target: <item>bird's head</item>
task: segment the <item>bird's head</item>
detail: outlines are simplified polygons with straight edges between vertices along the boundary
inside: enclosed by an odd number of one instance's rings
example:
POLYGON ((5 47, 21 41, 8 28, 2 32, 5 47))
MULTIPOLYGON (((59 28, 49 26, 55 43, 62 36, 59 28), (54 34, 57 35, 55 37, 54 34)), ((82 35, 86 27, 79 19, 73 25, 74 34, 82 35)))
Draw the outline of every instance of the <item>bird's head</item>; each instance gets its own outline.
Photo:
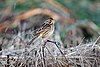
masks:
POLYGON ((55 23, 55 20, 52 18, 48 18, 45 22, 46 24, 50 24, 51 25, 55 23))

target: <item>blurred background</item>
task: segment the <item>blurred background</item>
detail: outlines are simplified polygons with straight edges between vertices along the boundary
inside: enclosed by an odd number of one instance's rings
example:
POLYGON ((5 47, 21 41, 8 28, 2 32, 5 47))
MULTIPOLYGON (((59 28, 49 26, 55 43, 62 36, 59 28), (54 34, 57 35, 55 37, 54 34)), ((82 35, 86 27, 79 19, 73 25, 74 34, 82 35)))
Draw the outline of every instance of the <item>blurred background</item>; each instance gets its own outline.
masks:
POLYGON ((74 46, 77 46, 83 39, 83 43, 85 43, 93 41, 99 36, 100 32, 100 1, 98 0, 0 0, 0 39, 1 37, 0 41, 2 44, 2 38, 5 37, 5 44, 10 40, 13 35, 18 33, 19 31, 21 32, 25 31, 34 30, 41 26, 44 21, 50 17, 52 17, 56 20, 55 29, 54 35, 57 35, 55 36, 55 40, 56 40, 63 44, 64 47, 66 48, 74 46))

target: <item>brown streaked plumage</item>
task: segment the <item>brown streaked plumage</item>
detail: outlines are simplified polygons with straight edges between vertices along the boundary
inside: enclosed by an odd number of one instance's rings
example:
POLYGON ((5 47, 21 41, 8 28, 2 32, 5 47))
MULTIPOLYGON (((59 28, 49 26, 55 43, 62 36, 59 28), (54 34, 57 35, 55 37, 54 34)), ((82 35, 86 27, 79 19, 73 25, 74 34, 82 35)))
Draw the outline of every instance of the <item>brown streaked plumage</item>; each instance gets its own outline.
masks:
POLYGON ((55 20, 52 18, 50 18, 46 20, 42 25, 42 26, 34 31, 33 34, 33 35, 36 37, 32 39, 29 44, 30 45, 35 39, 40 38, 44 39, 44 40, 51 36, 53 34, 54 30, 54 26, 55 20))
POLYGON ((52 18, 50 18, 46 20, 40 28, 36 29, 33 33, 33 35, 38 37, 39 36, 43 38, 47 37, 50 36, 54 31, 54 19, 52 18), (51 33, 51 34, 50 35, 50 33, 51 33), (48 36, 47 36, 47 35, 48 35, 48 36))

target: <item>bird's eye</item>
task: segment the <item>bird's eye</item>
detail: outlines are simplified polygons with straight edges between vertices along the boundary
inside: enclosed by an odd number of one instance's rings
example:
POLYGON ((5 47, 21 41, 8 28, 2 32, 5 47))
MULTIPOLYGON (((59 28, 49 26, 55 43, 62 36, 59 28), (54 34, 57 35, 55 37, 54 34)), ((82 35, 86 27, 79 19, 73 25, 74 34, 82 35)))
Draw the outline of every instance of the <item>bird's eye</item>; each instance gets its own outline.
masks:
POLYGON ((54 18, 48 18, 50 19, 46 20, 46 24, 47 23, 51 24, 53 19, 54 18))
POLYGON ((49 18, 48 23, 51 23, 51 20, 49 18))

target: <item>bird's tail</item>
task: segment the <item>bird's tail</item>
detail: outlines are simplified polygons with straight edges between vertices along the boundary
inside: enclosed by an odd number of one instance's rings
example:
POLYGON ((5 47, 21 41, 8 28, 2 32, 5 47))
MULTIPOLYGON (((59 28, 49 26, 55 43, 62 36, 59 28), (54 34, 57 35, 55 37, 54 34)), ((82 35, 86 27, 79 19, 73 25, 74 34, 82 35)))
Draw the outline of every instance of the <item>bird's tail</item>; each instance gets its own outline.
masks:
POLYGON ((35 37, 31 39, 31 41, 27 44, 29 45, 33 44, 32 43, 37 41, 40 37, 39 36, 35 36, 35 37))
POLYGON ((30 42, 29 41, 28 45, 31 45, 33 42, 37 37, 33 37, 35 38, 32 38, 30 42))

